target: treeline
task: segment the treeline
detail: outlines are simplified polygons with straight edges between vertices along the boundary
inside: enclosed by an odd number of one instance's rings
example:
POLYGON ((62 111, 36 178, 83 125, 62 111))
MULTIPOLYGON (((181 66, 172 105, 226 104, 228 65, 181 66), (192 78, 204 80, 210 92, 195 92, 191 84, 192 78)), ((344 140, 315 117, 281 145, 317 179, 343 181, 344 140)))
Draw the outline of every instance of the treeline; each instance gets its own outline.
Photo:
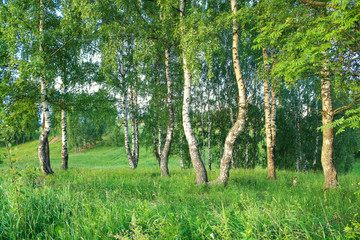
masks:
POLYGON ((108 145, 125 146, 130 168, 135 168, 142 162, 138 152, 140 144, 151 148, 158 161, 162 176, 169 176, 168 160, 169 154, 179 154, 181 168, 193 166, 196 173, 196 183, 227 184, 230 168, 243 168, 268 167, 268 179, 276 179, 276 169, 282 168, 303 171, 324 170, 326 188, 338 187, 337 172, 350 170, 359 149, 359 94, 360 4, 354 1, 265 0, 261 1, 195 1, 175 0, 143 1, 123 0, 101 1, 75 0, 13 0, 1 2, 0 53, 1 96, 0 115, 1 138, 3 144, 24 142, 39 136, 39 160, 44 174, 51 174, 50 156, 47 151, 50 131, 62 132, 62 168, 68 169, 68 147, 77 152, 94 145, 106 135, 108 145), (211 182, 207 176, 207 171, 215 167, 220 166, 220 176, 211 182))

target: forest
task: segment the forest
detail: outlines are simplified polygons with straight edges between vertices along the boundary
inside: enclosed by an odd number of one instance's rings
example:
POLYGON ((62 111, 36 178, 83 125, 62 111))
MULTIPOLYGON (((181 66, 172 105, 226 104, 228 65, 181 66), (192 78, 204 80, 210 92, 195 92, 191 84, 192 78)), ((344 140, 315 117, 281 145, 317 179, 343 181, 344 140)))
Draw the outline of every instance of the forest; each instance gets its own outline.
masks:
POLYGON ((352 0, 197 0, 1 0, 0 8, 0 239, 313 239, 360 239, 360 53, 360 2, 352 0))

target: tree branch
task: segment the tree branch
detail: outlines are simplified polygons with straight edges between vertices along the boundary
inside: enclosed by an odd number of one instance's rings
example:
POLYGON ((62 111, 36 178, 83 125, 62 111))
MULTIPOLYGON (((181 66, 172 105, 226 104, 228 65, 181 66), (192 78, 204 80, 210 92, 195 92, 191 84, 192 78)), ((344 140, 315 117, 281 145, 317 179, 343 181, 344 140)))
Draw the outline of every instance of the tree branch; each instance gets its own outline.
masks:
POLYGON ((356 103, 360 101, 360 98, 354 101, 348 105, 344 106, 341 107, 336 109, 335 111, 334 109, 334 114, 336 114, 342 111, 346 110, 350 108, 356 103))
POLYGON ((301 0, 302 3, 306 5, 314 6, 325 7, 327 6, 327 3, 323 2, 308 0, 301 0))
POLYGON ((55 51, 50 55, 50 57, 54 56, 57 52, 67 45, 70 41, 74 39, 76 37, 73 37, 71 38, 61 46, 55 51))

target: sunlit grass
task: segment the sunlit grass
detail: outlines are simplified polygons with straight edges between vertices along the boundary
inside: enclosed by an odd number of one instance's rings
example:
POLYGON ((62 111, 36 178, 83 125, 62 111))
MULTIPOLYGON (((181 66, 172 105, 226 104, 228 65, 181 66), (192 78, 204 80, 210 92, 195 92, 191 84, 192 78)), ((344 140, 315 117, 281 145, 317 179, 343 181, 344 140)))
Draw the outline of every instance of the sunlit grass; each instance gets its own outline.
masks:
MULTIPOLYGON (((195 186, 195 172, 191 169, 180 171, 177 159, 171 159, 171 178, 161 178, 156 161, 151 152, 142 148, 139 169, 129 170, 124 148, 98 146, 80 153, 70 155, 70 169, 66 171, 60 170, 59 143, 51 144, 52 161, 56 174, 52 176, 43 177, 38 167, 36 152, 36 142, 17 146, 13 152, 16 158, 20 158, 18 171, 10 171, 8 167, 3 167, 0 172, 0 239, 243 239, 323 239, 345 239, 356 233, 356 225, 360 220, 356 213, 360 212, 360 175, 355 171, 349 174, 339 176, 340 188, 332 191, 323 191, 323 175, 319 173, 297 173, 290 171, 277 171, 277 181, 268 181, 266 169, 242 170, 231 170, 231 177, 227 187, 217 186, 210 188, 203 186, 195 186), (298 187, 292 186, 292 178, 298 176, 298 187), (25 167, 25 162, 33 163, 34 167, 25 167)), ((209 172, 209 179, 215 179, 219 171, 209 172)))
MULTIPOLYGON (((69 168, 128 168, 128 161, 125 149, 124 147, 105 146, 104 144, 100 142, 95 146, 89 149, 79 152, 70 151, 69 156, 69 168)), ((20 167, 30 163, 36 166, 39 166, 38 155, 37 151, 38 145, 38 141, 32 141, 27 143, 12 147, 12 157, 14 161, 15 159, 20 167)), ((140 147, 139 169, 154 169, 158 168, 158 164, 152 152, 146 148, 140 147)), ((61 166, 61 141, 56 141, 50 144, 50 156, 52 168, 57 171, 61 166)), ((169 162, 169 168, 174 169, 179 168, 179 157, 175 156, 171 156, 169 162)), ((0 164, 0 167, 4 167, 8 160, 4 159, 4 164, 0 164)), ((5 148, 0 148, 0 151, 5 152, 5 148)))

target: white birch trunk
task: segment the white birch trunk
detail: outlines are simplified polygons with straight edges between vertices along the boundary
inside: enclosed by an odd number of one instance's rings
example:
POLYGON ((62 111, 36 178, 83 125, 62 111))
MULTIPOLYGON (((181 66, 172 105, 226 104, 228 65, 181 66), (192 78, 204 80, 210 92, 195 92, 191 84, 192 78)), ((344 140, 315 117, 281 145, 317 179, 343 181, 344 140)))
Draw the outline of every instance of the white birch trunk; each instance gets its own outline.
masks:
POLYGON ((276 162, 276 110, 277 100, 275 88, 274 84, 272 84, 271 87, 271 94, 272 98, 271 105, 271 131, 272 147, 272 151, 273 151, 272 155, 274 163, 276 162))
POLYGON ((135 130, 135 152, 134 157, 136 164, 137 165, 138 165, 139 159, 139 139, 138 122, 137 105, 137 84, 135 80, 134 95, 134 121, 133 123, 135 127, 134 132, 135 130))
POLYGON ((158 151, 159 155, 161 155, 162 141, 162 135, 161 137, 162 133, 162 130, 160 125, 158 128, 158 151))
MULTIPOLYGON (((224 154, 221 160, 220 167, 220 172, 219 177, 215 180, 211 182, 211 184, 215 183, 216 185, 220 183, 226 185, 228 181, 229 177, 229 172, 231 159, 233 156, 233 147, 236 140, 240 132, 244 129, 246 113, 246 96, 245 87, 241 70, 238 53, 238 41, 239 43, 238 28, 235 16, 233 19, 233 35, 232 52, 233 64, 238 88, 239 106, 238 115, 235 123, 229 132, 226 138, 225 143, 225 147, 224 154)), ((232 13, 235 15, 237 11, 236 0, 231 0, 231 5, 232 13)))
POLYGON ((159 167, 160 167, 160 163, 161 161, 160 156, 158 152, 157 141, 156 136, 157 132, 156 134, 156 129, 157 128, 153 127, 153 151, 156 158, 157 158, 159 167))
MULTIPOLYGON (((54 173, 50 165, 50 159, 48 139, 51 130, 51 126, 49 106, 47 99, 47 90, 46 81, 43 75, 43 70, 39 77, 40 83, 41 97, 42 109, 44 114, 43 125, 43 129, 41 134, 39 138, 38 150, 38 154, 41 167, 42 171, 45 175, 54 173)), ((40 54, 44 52, 43 46, 44 30, 44 5, 42 0, 40 0, 40 8, 41 14, 40 12, 39 28, 40 36, 41 40, 40 41, 39 48, 40 54)))
POLYGON ((210 113, 211 115, 210 108, 210 90, 209 86, 207 86, 208 90, 208 100, 207 105, 208 119, 207 117, 208 125, 208 156, 208 166, 210 172, 211 170, 211 128, 210 113))
MULTIPOLYGON (((203 94, 201 94, 200 99, 200 107, 201 111, 200 109, 201 119, 201 127, 202 131, 201 129, 202 135, 202 141, 203 147, 202 145, 203 155, 203 163, 206 167, 206 155, 205 157, 206 151, 206 144, 205 139, 204 122, 204 111, 203 98, 203 94)), ((200 90, 201 92, 201 89, 200 90)))
POLYGON ((130 109, 129 107, 130 112, 131 124, 131 136, 132 142, 131 147, 131 151, 134 158, 135 163, 136 162, 135 153, 136 142, 135 131, 135 122, 134 105, 134 90, 132 86, 129 86, 130 100, 130 109))
MULTIPOLYGON (((227 88, 227 94, 229 97, 230 99, 230 93, 231 93, 229 88, 230 80, 229 73, 227 65, 225 68, 226 72, 227 88)), ((229 111, 230 119, 232 126, 235 124, 234 115, 233 111, 232 106, 233 105, 229 104, 229 111)), ((231 166, 234 170, 235 166, 234 157, 234 152, 233 155, 231 159, 231 166)), ((221 150, 221 159, 222 157, 222 148, 221 150)))
POLYGON ((124 130, 125 144, 125 148, 128 158, 129 166, 131 169, 135 169, 137 166, 131 150, 130 147, 129 142, 128 123, 128 116, 127 97, 127 88, 125 88, 124 93, 123 100, 124 118, 124 130))
MULTIPOLYGON (((274 164, 276 160, 276 112, 277 98, 275 88, 275 84, 273 79, 270 90, 271 92, 271 134, 272 142, 273 158, 274 164)), ((271 51, 271 55, 273 62, 271 67, 272 69, 275 64, 274 50, 272 47, 271 51)))
POLYGON ((174 124, 175 120, 173 108, 172 93, 172 85, 170 71, 170 67, 169 62, 170 54, 168 49, 166 49, 165 52, 165 68, 167 87, 167 104, 169 116, 169 121, 168 123, 166 137, 163 150, 162 149, 160 165, 161 171, 161 176, 165 177, 169 176, 168 163, 168 159, 170 152, 174 129, 174 124))
MULTIPOLYGON (((62 169, 67 170, 68 168, 68 156, 67 137, 67 113, 66 109, 62 109, 61 112, 61 120, 62 138, 62 149, 61 153, 62 157, 62 169)), ((67 92, 67 87, 66 89, 65 79, 63 79, 62 88, 62 93, 64 97, 67 92)))
MULTIPOLYGON (((329 127, 325 127, 323 130, 323 142, 321 154, 321 161, 325 177, 325 189, 333 188, 338 188, 337 172, 333 163, 333 151, 334 135, 333 128, 329 127)), ((321 75, 321 86, 322 108, 322 122, 323 126, 325 126, 332 123, 334 115, 332 103, 331 84, 329 71, 328 66, 329 62, 328 58, 324 63, 321 75)))
MULTIPOLYGON (((190 109, 190 101, 191 81, 191 77, 189 69, 187 65, 186 53, 183 48, 182 52, 183 58, 184 81, 184 85, 183 108, 182 112, 183 116, 183 125, 186 138, 189 147, 190 157, 194 168, 196 173, 196 184, 207 183, 207 173, 199 152, 198 142, 194 134, 192 129, 189 111, 190 109)), ((181 20, 183 34, 185 34, 185 26, 183 20, 185 14, 185 10, 186 0, 180 0, 180 22, 181 20)))
POLYGON ((183 171, 184 167, 183 152, 183 136, 181 133, 180 142, 180 167, 183 171))
POLYGON ((265 45, 263 48, 263 59, 265 68, 264 89, 264 96, 265 118, 265 123, 266 137, 267 155, 268 175, 268 179, 276 179, 275 165, 275 161, 273 153, 274 153, 272 139, 272 121, 271 114, 272 116, 271 109, 270 95, 269 82, 269 77, 270 71, 269 67, 267 51, 265 45))
MULTIPOLYGON (((296 150, 296 171, 299 172, 300 170, 300 161, 298 145, 298 137, 297 120, 297 116, 298 112, 296 108, 296 99, 294 99, 294 127, 296 134, 295 138, 296 150)), ((298 97, 296 96, 295 96, 296 98, 298 97)), ((295 93, 294 95, 296 95, 295 93)))

